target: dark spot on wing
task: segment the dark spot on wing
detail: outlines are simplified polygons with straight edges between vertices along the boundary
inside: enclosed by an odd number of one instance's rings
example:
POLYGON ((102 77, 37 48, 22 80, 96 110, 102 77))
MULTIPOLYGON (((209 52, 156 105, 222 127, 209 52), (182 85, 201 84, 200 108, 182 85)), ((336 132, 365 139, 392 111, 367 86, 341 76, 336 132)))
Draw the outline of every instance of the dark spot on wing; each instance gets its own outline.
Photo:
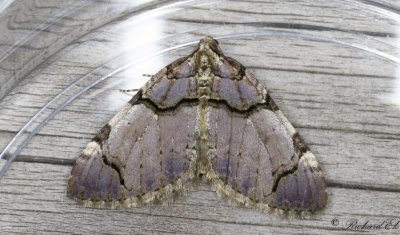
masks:
POLYGON ((131 105, 137 104, 136 103, 142 96, 142 92, 144 92, 140 89, 131 99, 129 102, 131 105))
POLYGON ((299 156, 303 153, 304 153, 310 150, 306 144, 305 143, 302 137, 296 132, 293 136, 292 139, 293 139, 293 143, 297 153, 299 154, 299 156))
POLYGON ((97 135, 91 140, 96 142, 101 146, 103 145, 101 144, 105 141, 104 140, 108 139, 111 129, 111 126, 108 124, 106 124, 97 134, 97 135))

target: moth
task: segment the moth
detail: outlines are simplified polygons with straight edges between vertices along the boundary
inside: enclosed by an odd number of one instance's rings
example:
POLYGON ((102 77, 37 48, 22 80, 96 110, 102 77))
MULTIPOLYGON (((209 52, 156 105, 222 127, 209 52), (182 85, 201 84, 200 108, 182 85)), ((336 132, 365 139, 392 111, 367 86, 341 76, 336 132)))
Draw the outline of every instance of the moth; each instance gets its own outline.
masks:
POLYGON ((217 41, 210 37, 204 37, 190 55, 176 60, 156 73, 109 122, 100 131, 85 148, 73 167, 69 179, 67 193, 69 197, 88 205, 109 206, 132 206, 169 201, 176 195, 182 193, 201 177, 206 179, 217 193, 231 202, 242 204, 248 207, 267 210, 276 209, 287 211, 316 211, 324 208, 327 203, 327 193, 325 179, 316 159, 303 140, 276 105, 265 88, 250 71, 234 59, 224 55, 217 41))

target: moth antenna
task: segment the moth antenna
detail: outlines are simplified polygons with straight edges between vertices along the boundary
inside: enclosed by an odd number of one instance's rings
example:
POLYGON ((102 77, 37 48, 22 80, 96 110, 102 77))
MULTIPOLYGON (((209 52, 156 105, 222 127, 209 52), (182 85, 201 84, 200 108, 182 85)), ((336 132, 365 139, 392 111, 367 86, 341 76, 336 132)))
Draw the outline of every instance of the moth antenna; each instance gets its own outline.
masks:
POLYGON ((132 93, 136 92, 140 89, 119 89, 120 92, 126 95, 132 96, 133 94, 132 93))
POLYGON ((148 74, 142 74, 142 76, 147 77, 152 77, 154 75, 148 74))

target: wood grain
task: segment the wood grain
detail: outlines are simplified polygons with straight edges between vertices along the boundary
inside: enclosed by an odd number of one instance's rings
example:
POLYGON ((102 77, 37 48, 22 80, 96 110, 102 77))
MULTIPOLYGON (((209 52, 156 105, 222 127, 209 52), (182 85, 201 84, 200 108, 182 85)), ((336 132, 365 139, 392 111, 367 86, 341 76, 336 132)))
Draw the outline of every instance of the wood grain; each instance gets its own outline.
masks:
MULTIPOLYGON (((0 226, 5 233, 180 233, 185 234, 246 233, 302 233, 306 234, 353 233, 363 231, 343 229, 350 219, 357 219, 361 222, 379 223, 387 219, 399 220, 400 176, 400 108, 387 99, 396 89, 399 58, 398 35, 400 5, 394 1, 365 1, 361 0, 331 1, 210 1, 194 2, 170 1, 151 1, 133 4, 128 1, 28 1, 16 0, 0 14, 0 137, 0 149, 4 148, 20 129, 48 102, 71 84, 86 75, 85 80, 74 85, 35 120, 28 133, 54 110, 88 84, 131 62, 140 62, 98 84, 74 100, 49 121, 25 146, 0 183, 0 226), (172 46, 199 39, 207 35, 219 36, 234 35, 219 40, 222 50, 246 66, 267 88, 279 107, 301 135, 314 153, 328 181, 328 207, 320 213, 302 218, 271 214, 229 205, 202 182, 183 197, 165 206, 154 206, 126 209, 107 209, 85 208, 66 197, 67 180, 74 161, 89 141, 130 98, 117 90, 136 88, 147 80, 140 74, 153 74, 172 61, 191 52, 192 46, 180 48, 143 60, 146 56, 172 46), (239 35, 249 32, 265 32, 257 36, 239 35), (340 223, 337 227, 331 224, 336 217, 340 223)), ((394 233, 400 230, 362 230, 366 233, 394 233)))
POLYGON ((282 215, 268 214, 258 211, 230 206, 222 202, 206 183, 201 183, 183 197, 165 206, 157 205, 126 209, 105 209, 85 208, 68 199, 65 194, 66 180, 70 172, 70 166, 53 166, 50 170, 48 164, 26 163, 19 162, 14 164, 4 179, 0 190, 2 197, 0 204, 2 229, 3 232, 14 232, 16 227, 21 232, 29 232, 34 227, 36 233, 50 232, 71 233, 111 233, 116 234, 156 232, 164 233, 200 233, 204 234, 227 233, 293 233, 306 230, 308 234, 319 234, 329 232, 352 232, 333 227, 330 223, 333 218, 339 218, 341 222, 356 216, 360 218, 376 221, 382 220, 388 217, 398 218, 399 209, 397 205, 398 193, 336 188, 330 188, 328 207, 324 212, 304 219, 291 219, 282 215), (358 214, 344 214, 343 208, 350 208, 358 214))

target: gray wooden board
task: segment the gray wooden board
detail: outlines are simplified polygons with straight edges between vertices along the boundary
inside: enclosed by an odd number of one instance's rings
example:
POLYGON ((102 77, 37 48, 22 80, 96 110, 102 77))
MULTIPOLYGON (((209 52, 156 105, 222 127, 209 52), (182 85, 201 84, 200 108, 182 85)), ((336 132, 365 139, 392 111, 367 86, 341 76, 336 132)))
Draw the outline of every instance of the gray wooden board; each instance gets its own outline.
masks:
POLYGON ((2 232, 15 232, 17 228, 21 232, 30 232, 33 228, 35 233, 50 232, 58 232, 93 233, 97 232, 118 234, 147 232, 186 233, 201 233, 205 234, 224 233, 272 233, 276 234, 285 233, 307 232, 309 234, 320 234, 326 232, 350 232, 331 225, 331 219, 336 218, 343 223, 354 216, 375 221, 383 220, 389 217, 399 219, 399 209, 397 205, 398 193, 336 188, 330 188, 328 207, 324 212, 310 218, 298 219, 288 218, 282 215, 271 215, 264 212, 229 206, 220 199, 205 183, 201 183, 185 195, 166 206, 148 206, 139 208, 119 209, 96 209, 83 207, 68 199, 65 194, 66 180, 70 172, 70 166, 54 166, 49 169, 48 164, 27 163, 18 162, 11 167, 10 172, 3 180, 3 185, 0 190, 2 197, 0 201, 2 232), (351 208, 352 213, 344 213, 344 208, 351 208))
POLYGON ((372 2, 368 1, 301 1, 293 2, 271 1, 204 1, 200 2, 154 1, 135 5, 122 0, 113 2, 71 1, 56 2, 52 1, 15 1, 0 14, 0 55, 6 55, 0 62, 0 145, 1 150, 39 109, 72 83, 102 65, 84 81, 75 86, 52 105, 33 123, 38 124, 53 110, 86 85, 113 70, 163 49, 210 35, 225 35, 261 31, 271 33, 264 36, 221 39, 220 44, 225 54, 233 57, 251 70, 264 84, 282 111, 303 137, 317 158, 330 186, 327 210, 307 218, 289 218, 228 205, 203 183, 167 206, 154 206, 125 209, 96 209, 83 207, 66 198, 66 184, 73 162, 96 132, 128 101, 129 97, 119 93, 118 89, 136 88, 146 81, 140 74, 153 74, 170 62, 191 52, 192 47, 181 48, 151 58, 100 83, 76 99, 62 110, 39 131, 23 150, 0 183, 0 225, 2 232, 49 233, 92 233, 96 232, 113 233, 300 233, 352 233, 356 231, 342 230, 344 223, 353 218, 377 223, 389 218, 399 219, 400 180, 399 161, 400 131, 400 109, 385 98, 393 92, 399 66, 391 60, 399 58, 397 31, 400 8, 395 1, 372 2), (331 222, 335 217, 340 221, 340 226, 333 226, 331 222), (298 33, 291 36, 286 33, 298 33))

